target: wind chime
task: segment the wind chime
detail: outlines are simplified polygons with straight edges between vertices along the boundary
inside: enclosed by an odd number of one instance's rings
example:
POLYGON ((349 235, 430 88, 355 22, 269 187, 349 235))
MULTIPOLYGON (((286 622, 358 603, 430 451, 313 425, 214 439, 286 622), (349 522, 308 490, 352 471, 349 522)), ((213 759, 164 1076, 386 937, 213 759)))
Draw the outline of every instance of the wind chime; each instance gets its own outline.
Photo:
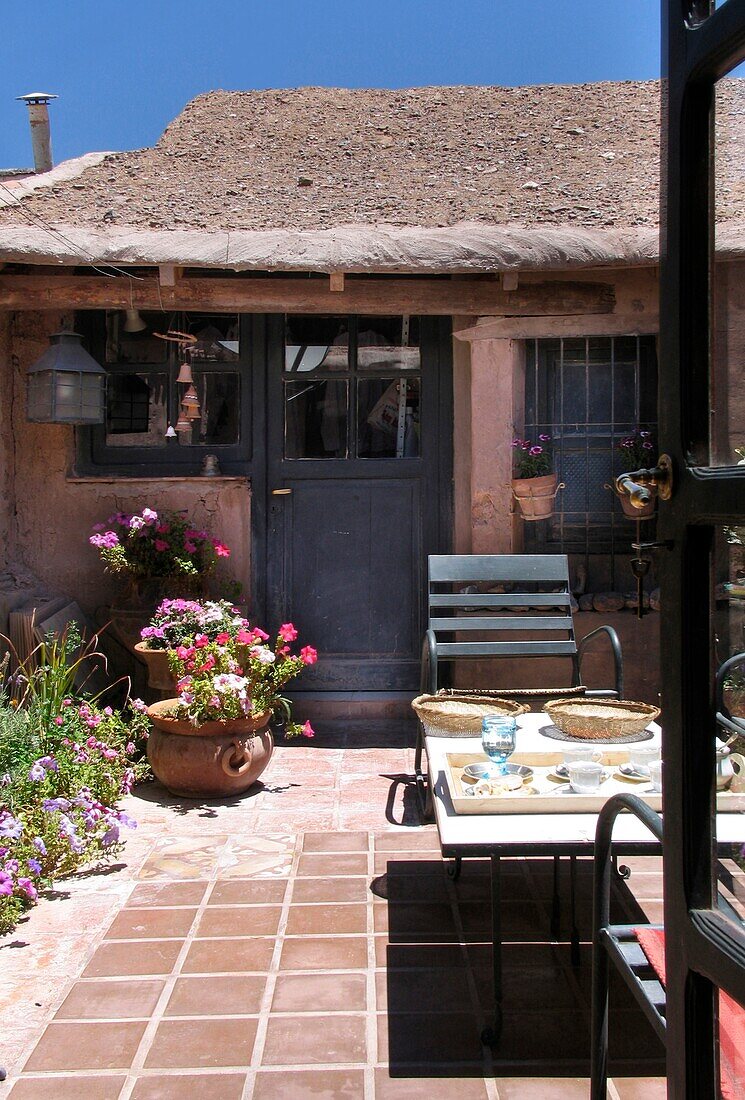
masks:
POLYGON ((168 434, 177 436, 180 444, 191 443, 194 423, 202 417, 198 394, 194 384, 192 369, 192 356, 194 348, 198 341, 198 336, 171 329, 165 334, 155 334, 158 338, 176 343, 182 354, 182 361, 176 381, 180 388, 179 415, 175 425, 169 425, 168 434))

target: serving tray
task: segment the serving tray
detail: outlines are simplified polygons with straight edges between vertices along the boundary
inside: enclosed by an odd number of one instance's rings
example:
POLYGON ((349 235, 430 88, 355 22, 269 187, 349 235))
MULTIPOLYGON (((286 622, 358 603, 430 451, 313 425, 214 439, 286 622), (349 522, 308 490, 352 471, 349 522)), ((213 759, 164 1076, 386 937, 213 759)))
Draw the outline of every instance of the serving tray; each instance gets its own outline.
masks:
MULTIPOLYGON (((611 795, 623 792, 636 794, 654 810, 661 811, 661 793, 651 792, 651 786, 623 778, 617 770, 619 765, 629 761, 630 753, 622 749, 607 748, 602 754, 601 765, 611 775, 602 784, 597 794, 578 794, 570 790, 568 782, 557 782, 548 776, 563 759, 562 753, 540 752, 513 753, 509 762, 530 766, 534 771, 533 779, 518 793, 499 796, 473 797, 464 792, 474 784, 463 776, 463 768, 469 764, 488 761, 484 753, 447 753, 445 774, 455 814, 464 815, 495 814, 520 814, 597 813, 611 795)), ((745 812, 745 778, 735 777, 734 783, 741 787, 717 794, 717 811, 722 812, 745 812)))

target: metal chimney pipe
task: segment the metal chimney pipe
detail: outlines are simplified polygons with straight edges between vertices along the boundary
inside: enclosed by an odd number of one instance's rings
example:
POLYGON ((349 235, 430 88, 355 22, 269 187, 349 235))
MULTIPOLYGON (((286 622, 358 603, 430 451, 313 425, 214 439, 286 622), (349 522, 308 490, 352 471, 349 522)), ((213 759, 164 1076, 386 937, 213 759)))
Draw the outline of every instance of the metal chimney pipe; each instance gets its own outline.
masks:
POLYGON ((16 98, 26 103, 29 109, 29 118, 31 133, 35 173, 41 173, 49 171, 53 166, 49 117, 47 107, 51 100, 59 97, 50 93, 34 92, 16 98))

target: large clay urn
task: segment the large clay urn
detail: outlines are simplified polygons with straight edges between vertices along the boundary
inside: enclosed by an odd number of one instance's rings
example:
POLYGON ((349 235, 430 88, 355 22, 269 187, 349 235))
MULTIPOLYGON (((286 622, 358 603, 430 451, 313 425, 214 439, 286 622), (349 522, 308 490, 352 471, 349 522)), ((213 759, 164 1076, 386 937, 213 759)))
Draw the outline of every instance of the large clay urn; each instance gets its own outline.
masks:
POLYGON ((172 698, 153 703, 146 711, 153 727, 148 740, 147 755, 154 773, 172 794, 190 798, 221 798, 239 795, 247 791, 264 771, 272 755, 274 744, 271 732, 265 728, 271 715, 268 711, 256 717, 221 721, 208 721, 197 727, 187 720, 169 717, 167 713, 176 707, 179 700, 172 698))

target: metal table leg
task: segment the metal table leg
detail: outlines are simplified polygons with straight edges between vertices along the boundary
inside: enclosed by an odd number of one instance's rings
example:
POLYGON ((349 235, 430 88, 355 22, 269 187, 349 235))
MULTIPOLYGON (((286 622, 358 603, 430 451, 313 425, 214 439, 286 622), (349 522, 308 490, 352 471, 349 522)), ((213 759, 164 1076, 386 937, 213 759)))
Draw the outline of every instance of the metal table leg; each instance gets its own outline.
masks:
POLYGON ((502 1027, 502 946, 501 923, 500 856, 492 853, 490 870, 491 888, 492 925, 492 956, 494 1007, 494 1019, 493 1026, 484 1028, 481 1035, 481 1041, 487 1046, 496 1046, 500 1042, 502 1027))
POLYGON ((551 936, 553 940, 558 940, 560 936, 561 926, 560 878, 561 857, 556 854, 553 858, 553 892, 551 913, 550 930, 551 936))
POLYGON ((570 918, 571 922, 570 941, 570 958, 572 966, 577 967, 580 965, 580 939, 576 919, 576 883, 577 861, 577 855, 571 854, 569 858, 570 862, 570 918))

